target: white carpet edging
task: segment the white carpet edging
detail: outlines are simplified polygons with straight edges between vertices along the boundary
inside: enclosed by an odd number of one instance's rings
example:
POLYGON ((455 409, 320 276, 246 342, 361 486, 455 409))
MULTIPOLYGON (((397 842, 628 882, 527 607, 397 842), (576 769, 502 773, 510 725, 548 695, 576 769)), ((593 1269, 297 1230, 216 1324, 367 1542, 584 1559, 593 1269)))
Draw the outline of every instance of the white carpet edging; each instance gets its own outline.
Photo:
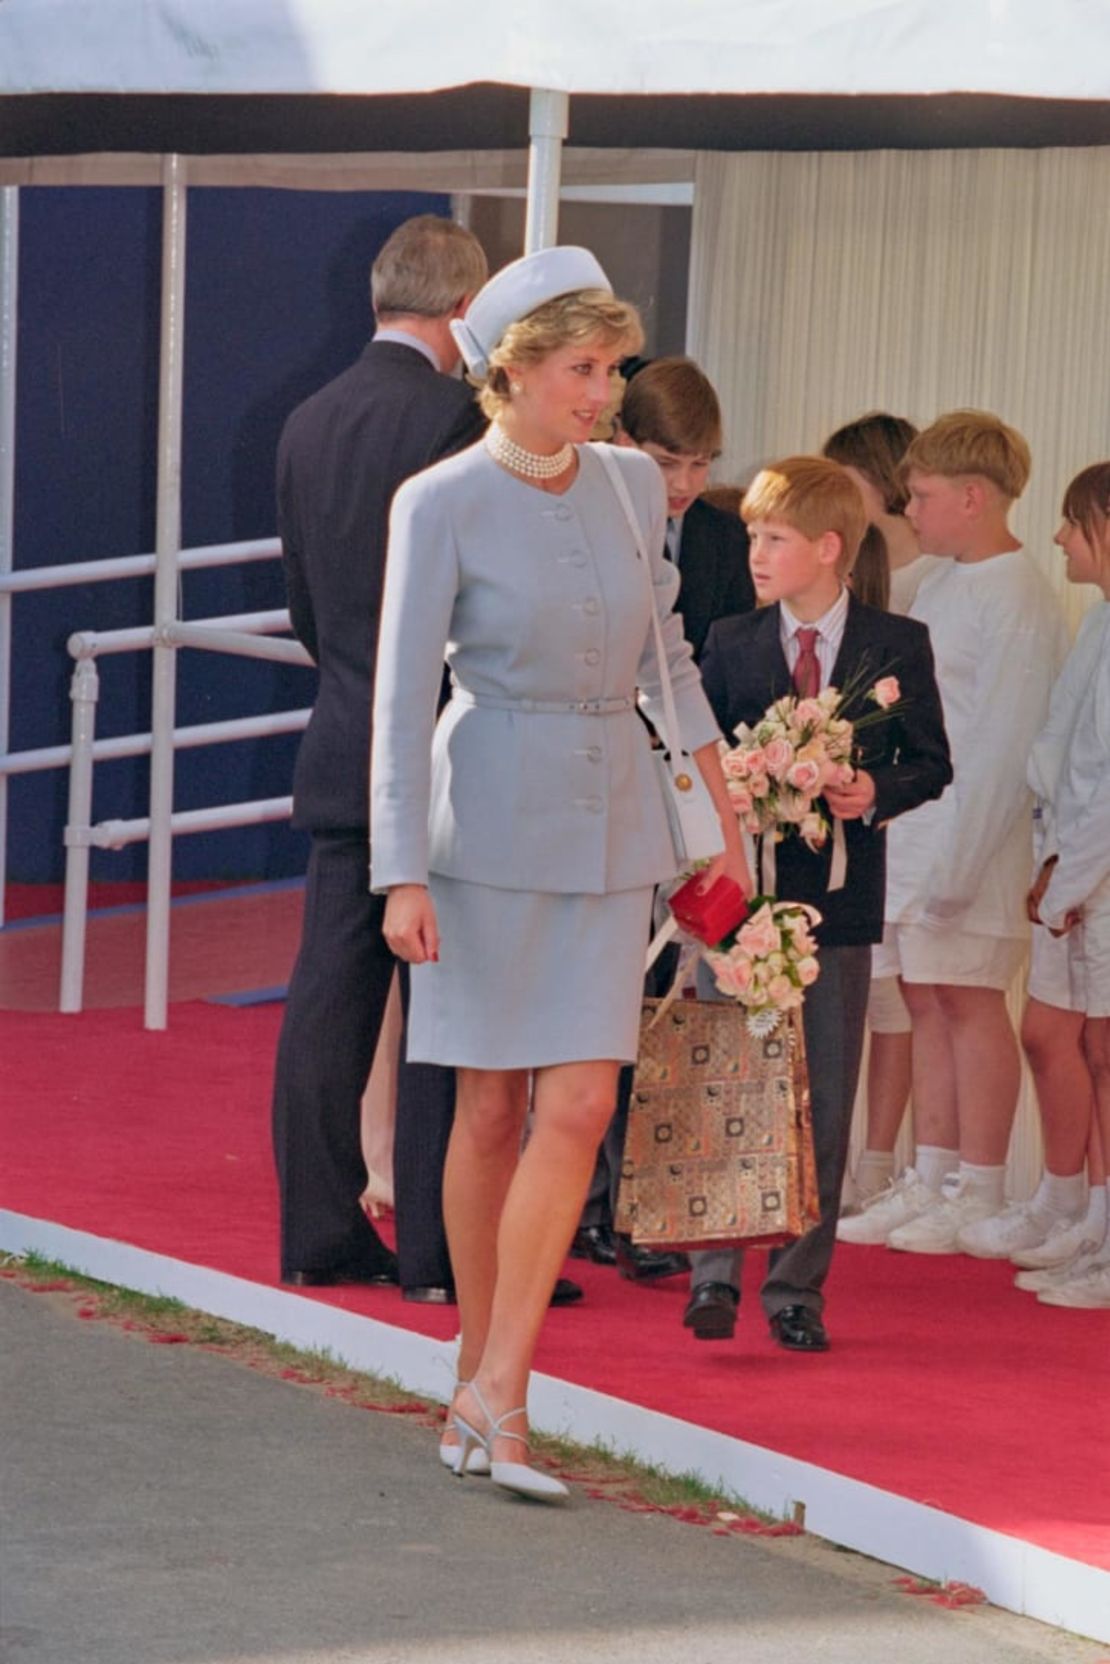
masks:
MULTIPOLYGON (((818 1466, 549 1375, 533 1376, 530 1405, 536 1427, 588 1444, 595 1441, 678 1474, 693 1474, 776 1516, 790 1518, 801 1503, 807 1531, 924 1577, 974 1584, 999 1607, 1105 1642, 1110 1640, 1110 1573, 818 1466)), ((173 1297, 198 1310, 262 1330, 294 1346, 325 1352, 351 1367, 395 1379, 404 1389, 443 1399, 452 1346, 305 1296, 0 1208, 0 1249, 17 1254, 36 1253, 96 1279, 147 1294, 173 1297)))

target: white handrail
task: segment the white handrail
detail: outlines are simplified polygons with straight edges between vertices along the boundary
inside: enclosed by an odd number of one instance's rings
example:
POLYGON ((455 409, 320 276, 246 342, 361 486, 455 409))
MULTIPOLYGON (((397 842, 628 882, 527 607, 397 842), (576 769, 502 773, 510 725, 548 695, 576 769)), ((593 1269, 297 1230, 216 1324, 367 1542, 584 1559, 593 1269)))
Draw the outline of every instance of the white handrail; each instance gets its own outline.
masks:
MULTIPOLYGON (((311 707, 177 728, 174 732, 175 750, 181 750, 299 731, 305 727, 311 714, 311 707)), ((67 767, 73 758, 72 743, 12 753, 0 757, 0 775, 15 776, 67 767)), ((92 746, 93 762, 118 760, 150 754, 151 733, 117 736, 95 740, 92 746)))
POLYGON ((203 624, 184 622, 169 622, 155 629, 155 647, 183 647, 311 667, 314 662, 300 642, 252 635, 203 624))
MULTIPOLYGON (((11 572, 0 572, 0 594, 15 594, 151 575, 156 571, 157 557, 153 552, 138 555, 97 559, 82 562, 23 569, 11 572)), ((242 542, 199 546, 180 550, 179 570, 193 570, 274 559, 282 554, 280 542, 276 537, 242 542)))
MULTIPOLYGON (((151 624, 106 631, 76 631, 68 638, 67 649, 73 658, 95 657, 153 647, 156 633, 151 624)), ((289 612, 285 609, 211 617, 187 621, 193 624, 213 628, 269 634, 290 629, 289 612)))

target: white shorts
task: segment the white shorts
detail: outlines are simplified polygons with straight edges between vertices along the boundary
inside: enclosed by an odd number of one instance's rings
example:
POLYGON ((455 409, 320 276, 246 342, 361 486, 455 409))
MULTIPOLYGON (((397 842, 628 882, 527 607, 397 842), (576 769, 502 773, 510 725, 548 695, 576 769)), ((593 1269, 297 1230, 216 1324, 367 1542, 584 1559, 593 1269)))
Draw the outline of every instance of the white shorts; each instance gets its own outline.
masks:
POLYGON ((1028 992, 1030 996, 1047 1005, 1097 1018, 1110 1018, 1110 905, 1104 904, 1085 910, 1083 920, 1064 937, 1054 938, 1047 929, 1035 926, 1028 992))
POLYGON ((911 1033, 912 1029, 910 1015, 898 982, 897 953, 888 945, 892 927, 888 926, 882 942, 872 946, 871 981, 867 1014, 867 1023, 872 1033, 879 1034, 911 1033))
POLYGON ((916 924, 888 925, 884 945, 904 982, 915 984, 938 984, 988 988, 1006 992, 1022 967, 1029 946, 1025 939, 989 937, 948 928, 938 929, 916 924))

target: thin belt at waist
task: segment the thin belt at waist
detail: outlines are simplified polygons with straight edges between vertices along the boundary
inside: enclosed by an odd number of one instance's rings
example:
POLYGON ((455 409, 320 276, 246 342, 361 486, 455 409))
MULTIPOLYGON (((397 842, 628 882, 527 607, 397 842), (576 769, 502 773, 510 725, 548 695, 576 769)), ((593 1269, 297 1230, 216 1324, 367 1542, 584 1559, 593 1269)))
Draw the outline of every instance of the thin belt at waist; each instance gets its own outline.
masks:
POLYGON ((635 697, 627 696, 578 701, 552 701, 505 697, 474 693, 456 686, 452 691, 452 700, 467 705, 526 713, 549 714, 606 715, 623 713, 635 708, 635 697))

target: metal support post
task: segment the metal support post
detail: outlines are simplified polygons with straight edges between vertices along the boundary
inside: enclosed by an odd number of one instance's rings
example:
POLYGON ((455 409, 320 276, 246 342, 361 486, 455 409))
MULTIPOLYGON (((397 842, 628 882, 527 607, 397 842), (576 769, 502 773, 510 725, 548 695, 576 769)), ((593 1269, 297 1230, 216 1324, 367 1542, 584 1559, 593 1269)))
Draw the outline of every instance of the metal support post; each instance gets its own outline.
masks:
POLYGON ((528 254, 555 245, 557 238, 563 144, 569 131, 569 98, 567 93, 533 88, 530 99, 529 130, 530 137, 527 202, 524 253, 528 254))
MULTIPOLYGON (((185 163, 179 155, 163 157, 162 295, 154 618, 154 630, 177 620, 181 510, 180 499, 184 332, 186 201, 185 163)), ((172 865, 176 648, 161 642, 153 648, 149 844, 144 1019, 146 1029, 164 1030, 167 1019, 170 904, 172 865)))
POLYGON ((92 814, 93 772, 96 710, 99 694, 99 678, 95 660, 88 659, 77 662, 71 680, 72 721, 67 822, 65 833, 66 854, 59 1009, 63 1014, 82 1011, 92 814))
MULTIPOLYGON (((13 564, 15 413, 19 200, 18 187, 0 188, 0 576, 11 572, 13 564)), ((12 658, 12 596, 0 591, 0 755, 7 752, 10 739, 10 713, 12 658)), ((0 775, 0 927, 4 923, 7 864, 8 780, 0 775)))

